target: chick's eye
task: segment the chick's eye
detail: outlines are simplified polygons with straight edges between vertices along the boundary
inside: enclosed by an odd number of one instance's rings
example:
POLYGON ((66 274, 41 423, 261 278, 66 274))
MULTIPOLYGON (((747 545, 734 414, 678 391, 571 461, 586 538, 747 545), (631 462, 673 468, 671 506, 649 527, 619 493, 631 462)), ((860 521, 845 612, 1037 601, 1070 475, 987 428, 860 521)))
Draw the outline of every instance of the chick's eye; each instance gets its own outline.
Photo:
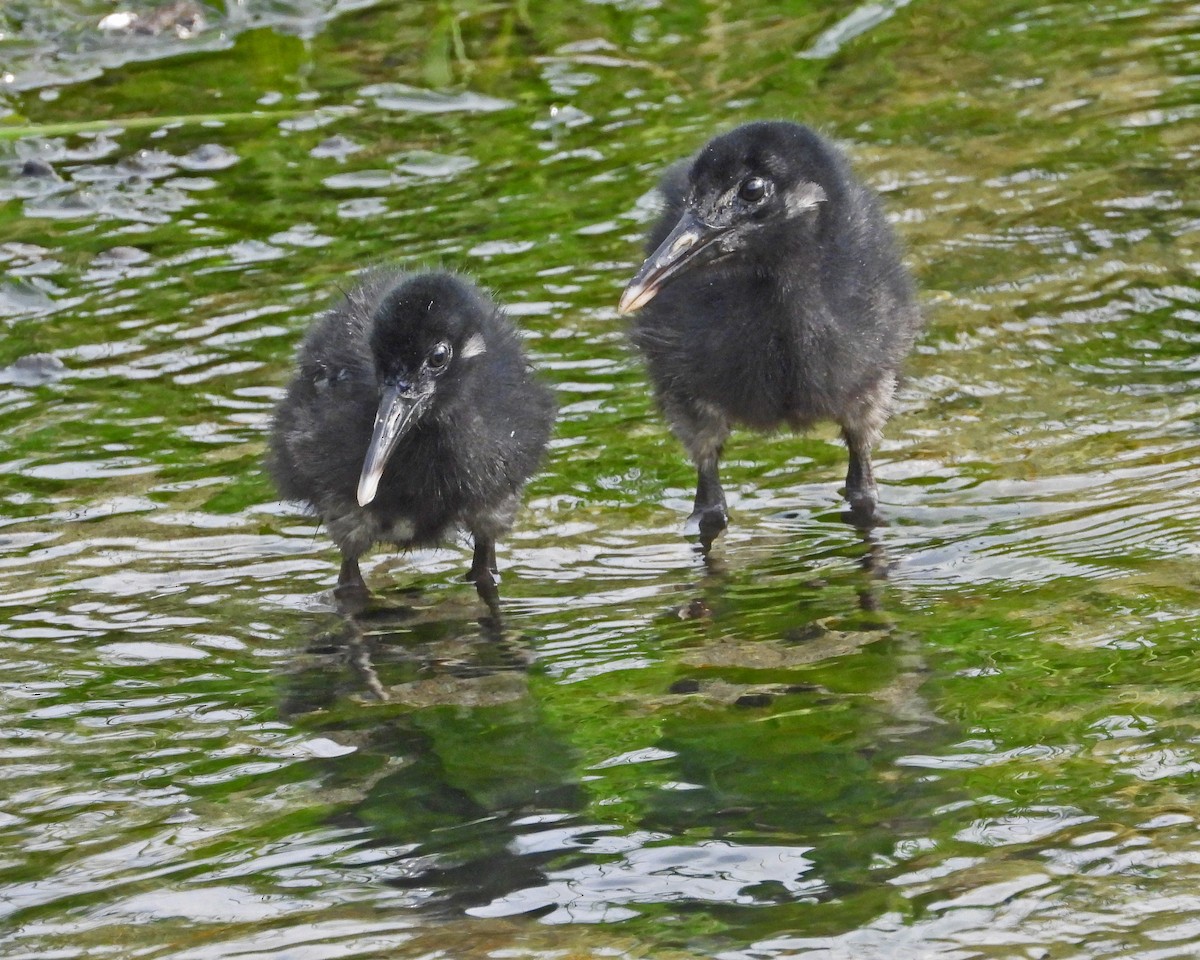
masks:
POLYGON ((767 183, 762 177, 752 176, 743 181, 738 192, 739 197, 744 201, 751 203, 755 203, 761 200, 766 196, 767 190, 767 183))
POLYGON ((445 367, 450 361, 452 352, 450 345, 444 342, 440 342, 433 347, 428 357, 428 363, 431 368, 435 370, 439 370, 445 367))

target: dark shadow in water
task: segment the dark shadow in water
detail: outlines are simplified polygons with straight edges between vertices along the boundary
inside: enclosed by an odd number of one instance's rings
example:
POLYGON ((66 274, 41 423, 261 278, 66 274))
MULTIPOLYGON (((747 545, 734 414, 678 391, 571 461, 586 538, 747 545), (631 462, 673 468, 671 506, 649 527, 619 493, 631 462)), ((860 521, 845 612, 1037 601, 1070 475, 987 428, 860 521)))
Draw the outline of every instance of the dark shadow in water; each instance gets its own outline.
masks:
POLYGON ((534 857, 512 852, 513 840, 527 828, 523 824, 574 818, 586 805, 576 749, 550 723, 529 693, 530 648, 526 640, 505 627, 496 586, 476 586, 484 610, 457 590, 430 603, 420 590, 378 599, 320 631, 295 660, 284 687, 283 712, 295 723, 356 747, 356 764, 337 767, 327 787, 342 809, 330 819, 339 827, 367 830, 369 838, 355 853, 388 885, 420 892, 428 914, 452 916, 543 880, 543 865, 560 851, 534 857))
MULTIPOLYGON (((868 521, 864 521, 851 511, 841 513, 841 519, 854 528, 858 536, 861 550, 856 562, 865 575, 857 594, 862 612, 883 612, 883 587, 893 566, 881 533, 888 526, 878 513, 872 513, 868 521)), ((698 541, 693 548, 695 556, 702 562, 705 575, 697 585, 700 596, 676 609, 682 620, 710 613, 703 597, 715 591, 719 592, 722 585, 731 580, 731 571, 726 558, 698 541)))
POLYGON ((527 668, 532 654, 522 642, 506 633, 496 583, 476 584, 476 591, 483 604, 483 612, 467 609, 458 596, 447 597, 430 606, 417 588, 384 598, 370 593, 347 602, 334 592, 340 610, 334 625, 320 629, 293 665, 283 705, 285 716, 294 717, 328 707, 340 699, 357 695, 383 703, 394 699, 388 685, 402 685, 441 676, 462 677, 527 668))
POLYGON ((591 685, 597 713, 577 727, 537 692, 528 646, 504 628, 497 596, 483 598, 485 614, 453 594, 427 606, 420 592, 341 620, 301 656, 288 691, 292 717, 358 749, 353 764, 339 765, 327 786, 339 809, 332 822, 367 833, 356 862, 370 861, 381 883, 420 894, 430 916, 556 914, 553 922, 661 908, 705 910, 733 927, 748 921, 746 909, 798 910, 880 882, 871 865, 890 855, 898 839, 928 836, 933 808, 946 800, 897 770, 895 760, 925 739, 947 736, 918 693, 925 674, 916 639, 896 629, 886 616, 888 557, 881 528, 870 527, 854 543, 837 534, 817 546, 799 536, 763 558, 761 542, 732 552, 706 553, 689 600, 645 624, 665 666, 628 674, 628 693, 591 685), (630 710, 646 715, 646 740, 632 746, 661 755, 652 760, 586 767, 581 757, 600 743, 628 744, 620 730, 630 710), (646 692, 646 680, 674 670, 676 679, 659 693, 646 692), (739 890, 726 901, 702 891, 727 886, 733 877, 739 890))
MULTIPOLYGON (((805 896, 823 901, 880 884, 870 864, 892 856, 898 840, 929 837, 934 810, 948 799, 895 763, 906 754, 934 752, 958 734, 937 716, 921 690, 929 674, 920 637, 900 627, 889 612, 888 577, 896 561, 889 555, 885 523, 852 524, 857 538, 849 541, 830 517, 786 539, 770 537, 718 551, 697 550, 703 571, 684 603, 673 605, 660 622, 664 646, 675 646, 676 677, 664 693, 676 703, 661 712, 653 747, 671 756, 672 778, 688 789, 643 791, 639 827, 665 835, 715 838, 809 852, 814 869, 805 896), (762 549, 773 540, 770 558, 763 558, 762 549)), ((745 914, 735 903, 705 907, 728 920, 745 914)))
POLYGON ((887 578, 892 567, 882 538, 879 531, 883 524, 877 520, 871 524, 857 527, 864 549, 859 565, 866 576, 866 581, 859 591, 860 605, 865 612, 879 612, 883 610, 882 583, 887 578))
MULTIPOLYGON (((381 615, 388 616, 394 609, 378 602, 376 596, 361 583, 338 584, 332 594, 339 613, 348 620, 361 619, 373 619, 381 615)), ((503 628, 500 597, 497 578, 493 576, 486 579, 473 580, 478 595, 487 608, 489 621, 485 626, 492 631, 498 640, 503 628)))

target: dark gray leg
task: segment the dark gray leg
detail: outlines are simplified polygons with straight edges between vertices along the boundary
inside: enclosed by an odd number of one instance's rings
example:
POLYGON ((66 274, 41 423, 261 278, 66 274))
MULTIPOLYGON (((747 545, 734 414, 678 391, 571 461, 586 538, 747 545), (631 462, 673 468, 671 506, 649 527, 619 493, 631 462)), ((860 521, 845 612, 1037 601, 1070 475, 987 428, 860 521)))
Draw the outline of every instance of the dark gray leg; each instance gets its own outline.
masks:
POLYGON ((876 512, 878 494, 872 467, 871 449, 881 436, 883 427, 889 417, 897 384, 894 374, 886 374, 861 395, 857 410, 840 424, 849 455, 845 494, 851 506, 849 520, 857 526, 869 527, 882 523, 876 512))
POLYGON ((871 449, 880 437, 892 408, 892 399, 895 395, 896 377, 889 373, 881 378, 860 396, 857 409, 841 423, 841 435, 846 441, 846 448, 850 453, 850 467, 846 471, 846 499, 850 501, 850 522, 859 527, 872 527, 879 523, 875 510, 878 499, 878 491, 875 485, 875 474, 871 469, 871 449))
POLYGON ((497 585, 499 578, 495 554, 495 541, 491 536, 474 533, 474 551, 471 567, 464 579, 474 582, 478 594, 488 608, 490 616, 483 623, 485 634, 495 640, 500 640, 502 633, 502 626, 497 585))
POLYGON ((716 408, 701 402, 662 397, 663 408, 673 430, 688 450, 697 468, 698 479, 693 511, 684 526, 684 536, 698 536, 705 551, 727 526, 727 509, 725 496, 719 478, 719 461, 723 445, 729 434, 729 427, 725 416, 716 408))
POLYGON ((699 536, 702 546, 707 550, 716 538, 726 528, 728 520, 726 499, 719 478, 719 451, 697 463, 698 480, 693 512, 685 523, 684 532, 686 536, 699 536))
POLYGON ((846 481, 846 497, 852 502, 863 500, 875 501, 877 497, 877 489, 873 473, 870 445, 868 439, 845 430, 844 435, 849 454, 849 463, 846 481))
POLYGON ((474 534, 474 552, 471 566, 464 579, 478 584, 485 580, 494 584, 499 580, 495 552, 495 543, 493 538, 479 534, 474 534))
POLYGON ((344 557, 342 563, 339 576, 339 589, 344 588, 367 590, 365 583, 361 573, 357 558, 344 557))
POLYGON ((362 611, 370 597, 370 593, 361 574, 357 558, 343 556, 338 585, 334 592, 334 596, 343 612, 354 614, 362 611))
POLYGON ((849 462, 846 480, 845 495, 850 505, 850 520, 855 523, 869 523, 876 518, 877 488, 873 473, 871 457, 871 442, 869 436, 843 428, 843 434, 849 453, 849 462))

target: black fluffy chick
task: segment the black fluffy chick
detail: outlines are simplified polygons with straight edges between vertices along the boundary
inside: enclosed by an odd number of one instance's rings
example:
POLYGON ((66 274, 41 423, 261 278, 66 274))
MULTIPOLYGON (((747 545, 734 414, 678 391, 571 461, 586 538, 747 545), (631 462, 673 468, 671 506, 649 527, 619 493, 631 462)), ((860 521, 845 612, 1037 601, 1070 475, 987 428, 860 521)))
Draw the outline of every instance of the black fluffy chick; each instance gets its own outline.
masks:
POLYGON ((661 184, 666 209, 648 237, 649 257, 621 296, 620 312, 638 311, 631 335, 645 357, 661 409, 697 465, 698 479, 694 510, 685 529, 708 546, 727 525, 726 503, 718 472, 720 453, 734 423, 763 431, 784 427, 801 431, 822 420, 838 423, 850 455, 845 489, 854 521, 868 524, 874 519, 877 495, 870 452, 890 414, 899 370, 922 324, 912 284, 876 195, 855 177, 841 152, 811 129, 789 122, 754 122, 712 139, 691 159, 670 169, 661 184))
POLYGON ((275 412, 268 466, 282 497, 307 503, 324 522, 343 555, 338 595, 366 595, 358 560, 377 541, 408 548, 436 545, 460 528, 473 536, 475 554, 467 577, 479 584, 496 582, 495 541, 512 525, 523 487, 542 459, 555 416, 551 390, 533 378, 515 328, 488 297, 461 277, 441 272, 414 274, 386 270, 368 276, 314 323, 299 351, 297 373, 275 412))

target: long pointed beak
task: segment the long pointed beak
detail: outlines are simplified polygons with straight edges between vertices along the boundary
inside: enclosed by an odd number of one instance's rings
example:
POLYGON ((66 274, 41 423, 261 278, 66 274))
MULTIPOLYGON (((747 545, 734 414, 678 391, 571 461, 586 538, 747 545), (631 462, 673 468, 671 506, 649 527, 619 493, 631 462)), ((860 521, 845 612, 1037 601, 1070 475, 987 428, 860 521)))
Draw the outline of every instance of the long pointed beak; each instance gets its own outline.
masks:
POLYGON ((432 395, 432 389, 389 387, 384 390, 377 412, 372 436, 365 456, 357 490, 357 499, 360 506, 366 506, 375 498, 380 480, 388 461, 401 439, 417 420, 432 395))
POLYGON ((701 255, 728 230, 706 224, 690 211, 685 211, 669 235, 647 259, 623 292, 618 305, 618 312, 624 314, 638 309, 653 299, 662 287, 673 278, 709 258, 701 255))

